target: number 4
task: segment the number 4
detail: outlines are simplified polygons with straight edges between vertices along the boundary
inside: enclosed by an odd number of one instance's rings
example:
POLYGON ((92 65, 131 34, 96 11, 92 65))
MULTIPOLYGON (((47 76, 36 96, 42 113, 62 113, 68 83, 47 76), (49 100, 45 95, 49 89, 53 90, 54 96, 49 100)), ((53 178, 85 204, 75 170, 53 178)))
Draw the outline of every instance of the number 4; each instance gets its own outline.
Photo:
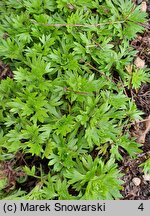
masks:
POLYGON ((138 208, 139 210, 143 211, 144 209, 143 203, 141 203, 138 208))

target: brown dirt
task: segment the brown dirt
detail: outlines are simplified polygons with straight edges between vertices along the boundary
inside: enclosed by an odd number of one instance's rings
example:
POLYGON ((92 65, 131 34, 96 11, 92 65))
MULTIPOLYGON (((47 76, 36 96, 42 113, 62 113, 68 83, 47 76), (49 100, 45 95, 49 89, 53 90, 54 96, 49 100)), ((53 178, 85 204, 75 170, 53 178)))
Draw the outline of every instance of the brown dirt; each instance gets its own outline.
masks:
MULTIPOLYGON (((136 159, 132 159, 125 155, 121 165, 120 166, 120 171, 124 173, 126 174, 122 178, 124 182, 123 187, 124 189, 122 190, 123 200, 150 200, 150 181, 145 181, 143 177, 144 173, 143 174, 143 170, 139 165, 146 161, 150 156, 150 131, 146 134, 146 138, 144 143, 142 147, 143 153, 138 155, 136 159), (140 179, 141 183, 137 186, 133 183, 133 178, 136 178, 140 179)), ((141 59, 145 60, 146 64, 146 65, 149 69, 150 66, 150 21, 148 27, 145 31, 144 34, 138 34, 137 38, 132 41, 131 40, 131 44, 137 51, 138 49, 138 56, 141 59)), ((141 87, 138 91, 137 93, 133 92, 133 97, 136 103, 138 109, 142 110, 144 113, 143 118, 145 119, 149 117, 150 115, 150 83, 143 83, 141 87)), ((147 1, 147 11, 150 18, 150 1, 147 1)), ((138 126, 141 128, 143 127, 143 123, 142 123, 138 126)))
POLYGON ((0 62, 0 80, 5 79, 8 77, 13 78, 13 74, 9 66, 10 65, 4 64, 1 60, 0 62))

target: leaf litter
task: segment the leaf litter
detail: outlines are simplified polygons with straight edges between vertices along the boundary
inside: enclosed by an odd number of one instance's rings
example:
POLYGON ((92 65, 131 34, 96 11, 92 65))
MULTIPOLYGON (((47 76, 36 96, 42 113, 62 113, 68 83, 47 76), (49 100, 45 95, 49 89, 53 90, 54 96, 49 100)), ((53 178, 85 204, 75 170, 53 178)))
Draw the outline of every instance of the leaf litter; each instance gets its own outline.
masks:
MULTIPOLYGON (((143 110, 143 120, 135 122, 134 126, 131 129, 131 135, 136 137, 136 141, 142 145, 143 153, 139 154, 136 159, 132 159, 125 154, 121 165, 120 166, 120 170, 125 174, 122 178, 123 182, 124 181, 122 193, 123 197, 122 200, 150 200, 150 174, 144 174, 143 169, 140 165, 150 158, 150 83, 143 83, 139 90, 135 94, 133 91, 133 98, 139 110, 143 110)), ((131 40, 131 45, 138 51, 137 56, 134 63, 137 68, 144 68, 145 66, 150 67, 150 22, 149 27, 145 30, 144 34, 139 34, 132 42, 131 40)), ((150 2, 140 1, 142 11, 147 11, 150 18, 150 2)))

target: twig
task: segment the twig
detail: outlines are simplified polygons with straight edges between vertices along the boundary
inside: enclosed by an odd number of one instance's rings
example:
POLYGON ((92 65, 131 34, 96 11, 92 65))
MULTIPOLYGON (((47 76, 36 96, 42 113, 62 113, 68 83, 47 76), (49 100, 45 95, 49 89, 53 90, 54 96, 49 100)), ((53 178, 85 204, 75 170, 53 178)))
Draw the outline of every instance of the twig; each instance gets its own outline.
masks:
POLYGON ((147 29, 150 29, 150 27, 149 23, 145 22, 147 23, 142 23, 138 22, 139 25, 147 29))
POLYGON ((52 24, 44 23, 39 23, 34 20, 32 20, 32 23, 39 25, 41 25, 49 27, 99 27, 104 25, 108 25, 117 24, 124 23, 125 21, 126 20, 122 21, 119 21, 109 22, 94 24, 76 24, 62 23, 57 23, 53 24, 52 22, 52 24))
POLYGON ((150 121, 150 115, 148 118, 138 121, 135 123, 140 123, 148 121, 150 121))
POLYGON ((123 88, 123 90, 126 96, 128 97, 128 94, 127 93, 124 85, 121 78, 119 77, 120 82, 123 88))
POLYGON ((150 115, 148 118, 141 120, 137 120, 139 121, 132 122, 126 125, 127 127, 130 126, 138 124, 144 122, 150 121, 150 115))
POLYGON ((109 81, 114 82, 114 81, 109 78, 106 74, 100 71, 89 63, 90 62, 85 62, 85 64, 89 66, 94 70, 99 73, 103 76, 109 81))
MULTIPOLYGON (((131 9, 131 10, 127 16, 126 16, 124 20, 116 21, 112 21, 100 23, 94 24, 80 24, 64 23, 50 23, 52 24, 46 23, 39 23, 34 20, 30 21, 33 23, 39 25, 41 25, 49 27, 89 27, 87 28, 92 27, 98 27, 106 25, 121 24, 125 23, 128 19, 130 15, 131 15, 135 8, 135 7, 134 5, 131 9)), ((137 22, 137 24, 138 24, 145 27, 145 25, 148 25, 145 23, 137 22)))
POLYGON ((139 158, 146 156, 149 157, 150 155, 150 151, 142 153, 141 153, 136 156, 139 158))
POLYGON ((147 97, 147 94, 150 94, 150 91, 148 91, 142 94, 138 94, 138 96, 142 97, 146 95, 147 97))
MULTIPOLYGON (((129 15, 128 15, 125 20, 120 21, 108 22, 101 23, 95 24, 77 24, 61 23, 50 23, 52 24, 44 23, 40 23, 33 20, 32 21, 33 25, 34 24, 50 27, 84 27, 88 28, 93 27, 98 27, 106 25, 120 24, 124 24, 122 23, 126 22, 127 19, 129 15)), ((136 23, 146 28, 149 28, 147 23, 142 23, 138 22, 136 23)))
POLYGON ((76 91, 72 90, 67 87, 64 87, 64 90, 67 91, 71 92, 82 95, 89 96, 93 95, 94 94, 89 94, 89 92, 84 92, 76 91))

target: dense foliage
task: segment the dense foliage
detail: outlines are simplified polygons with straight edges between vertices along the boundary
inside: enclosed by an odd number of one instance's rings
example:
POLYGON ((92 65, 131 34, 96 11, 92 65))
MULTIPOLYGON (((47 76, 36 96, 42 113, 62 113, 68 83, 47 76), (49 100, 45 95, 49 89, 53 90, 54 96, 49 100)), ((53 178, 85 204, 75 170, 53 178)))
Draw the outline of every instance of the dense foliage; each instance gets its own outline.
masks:
POLYGON ((146 14, 141 12, 139 7, 135 7, 131 0, 55 0, 6 0, 0 0, 0 60, 10 65, 14 75, 13 79, 8 77, 0 82, 0 149, 1 171, 3 175, 0 182, 1 198, 12 199, 120 199, 122 186, 121 175, 117 167, 117 161, 122 160, 122 152, 127 152, 131 158, 141 151, 139 146, 129 134, 129 124, 139 118, 142 113, 138 111, 134 102, 127 95, 124 89, 138 89, 142 83, 149 80, 147 69, 138 69, 134 67, 130 71, 128 68, 132 62, 136 53, 129 45, 129 41, 135 37, 137 33, 143 31, 143 27, 138 22, 146 22, 146 14), (10 183, 2 164, 9 161, 16 174, 18 170, 24 170, 24 175, 17 177, 14 185, 8 189, 10 183), (30 178, 34 179, 34 185, 26 190, 24 185, 28 185, 30 178), (19 153, 22 159, 22 164, 16 159, 19 153))

